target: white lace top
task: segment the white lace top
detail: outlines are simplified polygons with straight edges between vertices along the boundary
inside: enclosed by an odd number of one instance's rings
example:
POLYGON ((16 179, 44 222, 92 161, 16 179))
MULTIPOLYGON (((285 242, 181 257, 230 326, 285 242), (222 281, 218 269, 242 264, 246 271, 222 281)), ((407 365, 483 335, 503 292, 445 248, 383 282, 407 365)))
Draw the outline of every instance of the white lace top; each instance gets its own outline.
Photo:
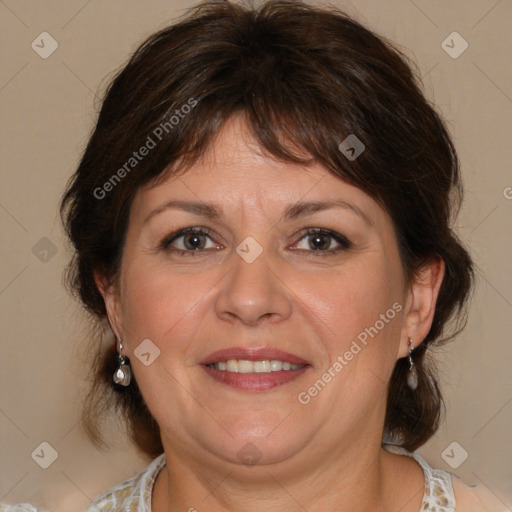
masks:
MULTIPOLYGON (((166 464, 165 453, 153 460, 153 461, 137 475, 110 489, 101 495, 84 512, 151 512, 151 500, 153 487, 159 472, 166 464)), ((425 489, 422 504, 419 512, 455 512, 455 500, 452 483, 452 475, 447 472, 431 468, 423 458, 396 446, 385 445, 385 449, 393 453, 407 455, 414 458, 422 467, 425 478, 425 489)), ((11 512, 36 512, 36 508, 29 505, 18 505, 5 509, 0 504, 0 511, 7 510, 11 512)))
POLYGON ((419 512, 454 512, 456 504, 452 482, 452 475, 445 471, 431 468, 425 460, 420 456, 397 446, 391 445, 385 445, 384 447, 387 451, 412 457, 419 463, 423 470, 425 479, 425 484, 423 500, 419 512))
MULTIPOLYGON (((165 455, 163 454, 158 457, 145 469, 135 477, 120 484, 98 497, 85 512, 112 512, 116 511, 131 512, 151 512, 151 496, 154 483, 159 472, 165 464, 165 455)), ((424 472, 425 480, 425 490, 422 504, 419 512, 455 512, 455 499, 453 490, 451 474, 444 471, 431 468, 423 458, 396 446, 386 445, 386 449, 391 452, 411 456, 420 464, 424 472)))

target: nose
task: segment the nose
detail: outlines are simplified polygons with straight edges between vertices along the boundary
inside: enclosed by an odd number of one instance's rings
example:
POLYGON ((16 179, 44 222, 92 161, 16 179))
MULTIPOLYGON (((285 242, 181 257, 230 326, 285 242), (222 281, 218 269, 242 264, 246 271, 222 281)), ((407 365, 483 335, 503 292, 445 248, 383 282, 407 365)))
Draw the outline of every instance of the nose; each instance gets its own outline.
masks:
POLYGON ((234 253, 232 269, 222 282, 223 286, 218 294, 215 306, 218 317, 224 320, 234 322, 238 321, 248 326, 255 326, 263 322, 273 322, 277 323, 289 317, 292 311, 291 292, 279 274, 279 267, 276 263, 270 267, 264 251, 256 260, 250 263, 243 260, 238 254, 234 253))

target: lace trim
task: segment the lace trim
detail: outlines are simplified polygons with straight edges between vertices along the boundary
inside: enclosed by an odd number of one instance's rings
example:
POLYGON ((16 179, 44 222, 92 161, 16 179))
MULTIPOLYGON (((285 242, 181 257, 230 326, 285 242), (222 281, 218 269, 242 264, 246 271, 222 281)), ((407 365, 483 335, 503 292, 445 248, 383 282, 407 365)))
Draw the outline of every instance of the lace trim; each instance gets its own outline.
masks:
POLYGON ((423 500, 421 505, 420 512, 455 512, 456 505, 452 481, 452 475, 446 471, 434 469, 419 455, 409 452, 403 448, 393 445, 384 445, 384 449, 390 452, 408 456, 413 458, 419 463, 423 470, 425 479, 425 487, 423 500))
POLYGON ((9 505, 0 503, 0 512, 49 512, 45 509, 39 508, 27 503, 20 503, 13 505, 9 505))
POLYGON ((86 512, 120 512, 151 512, 151 503, 153 487, 157 476, 160 471, 166 464, 165 454, 161 454, 136 476, 126 480, 110 489, 100 496, 87 508, 86 512))
MULTIPOLYGON (((100 495, 89 507, 86 512, 133 512, 151 512, 151 502, 153 487, 159 472, 166 463, 165 454, 162 454, 136 476, 123 482, 100 495)), ((419 512, 455 512, 455 500, 451 474, 445 471, 431 468, 423 458, 398 446, 385 444, 383 448, 390 452, 414 458, 420 465, 424 473, 425 487, 421 508, 419 512)))

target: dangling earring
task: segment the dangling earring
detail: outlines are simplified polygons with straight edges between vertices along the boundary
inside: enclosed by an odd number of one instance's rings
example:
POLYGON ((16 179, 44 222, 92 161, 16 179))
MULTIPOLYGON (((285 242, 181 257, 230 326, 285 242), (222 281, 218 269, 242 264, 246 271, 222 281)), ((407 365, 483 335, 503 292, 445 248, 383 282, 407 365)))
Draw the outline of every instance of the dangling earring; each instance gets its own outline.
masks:
POLYGON ((119 343, 118 366, 113 375, 113 382, 118 385, 126 387, 130 384, 131 380, 131 370, 128 358, 122 355, 122 342, 119 338, 119 343))
POLYGON ((408 355, 409 363, 410 367, 407 376, 407 383, 409 387, 413 390, 417 389, 418 383, 418 378, 416 365, 414 363, 412 358, 412 354, 414 349, 413 342, 410 337, 408 342, 409 350, 408 355))

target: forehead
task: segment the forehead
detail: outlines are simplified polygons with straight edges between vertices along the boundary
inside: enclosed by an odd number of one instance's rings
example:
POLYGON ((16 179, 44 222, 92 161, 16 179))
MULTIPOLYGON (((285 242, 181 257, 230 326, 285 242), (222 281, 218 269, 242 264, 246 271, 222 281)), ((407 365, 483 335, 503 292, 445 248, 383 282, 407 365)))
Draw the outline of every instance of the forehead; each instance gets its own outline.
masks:
POLYGON ((263 152, 241 116, 234 116, 225 123, 204 155, 190 167, 176 174, 171 174, 164 180, 155 185, 148 186, 139 190, 132 206, 133 212, 143 216, 150 210, 170 200, 181 199, 198 202, 202 201, 219 205, 223 210, 231 207, 239 211, 254 207, 264 212, 274 208, 281 208, 300 201, 345 201, 353 204, 369 216, 380 216, 384 213, 377 203, 361 189, 349 184, 315 161, 307 165, 280 161, 263 152))

